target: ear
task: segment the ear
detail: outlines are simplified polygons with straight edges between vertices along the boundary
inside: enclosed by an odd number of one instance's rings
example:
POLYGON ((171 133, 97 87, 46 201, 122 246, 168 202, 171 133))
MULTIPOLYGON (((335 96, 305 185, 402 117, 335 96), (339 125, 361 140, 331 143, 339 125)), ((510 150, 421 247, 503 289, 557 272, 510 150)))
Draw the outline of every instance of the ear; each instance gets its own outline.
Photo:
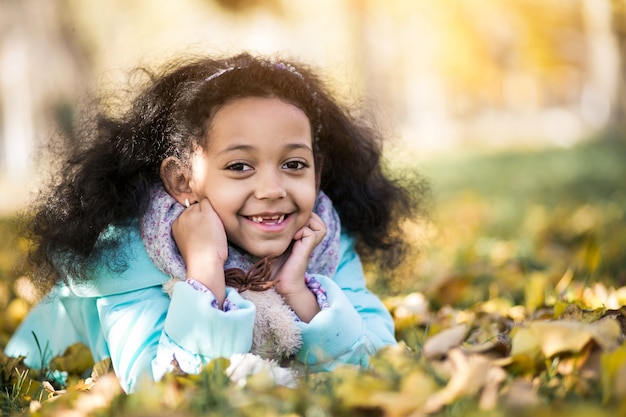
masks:
POLYGON ((176 157, 170 156, 161 162, 160 173, 160 177, 167 192, 181 204, 186 206, 186 201, 191 202, 195 202, 197 199, 190 186, 190 170, 176 157))

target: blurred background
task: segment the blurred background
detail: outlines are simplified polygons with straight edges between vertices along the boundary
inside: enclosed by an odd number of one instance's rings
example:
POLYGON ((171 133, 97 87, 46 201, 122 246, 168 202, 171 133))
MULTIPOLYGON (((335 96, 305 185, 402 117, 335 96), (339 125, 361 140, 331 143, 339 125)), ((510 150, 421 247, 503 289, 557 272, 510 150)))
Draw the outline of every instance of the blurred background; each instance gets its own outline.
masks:
MULTIPOLYGON (((69 129, 76 114, 77 101, 87 92, 120 87, 131 67, 156 64, 180 52, 232 53, 247 50, 264 53, 282 52, 317 66, 341 92, 376 111, 385 128, 407 148, 420 155, 480 148, 516 149, 550 145, 569 146, 609 126, 624 123, 626 107, 626 0, 247 0, 188 0, 166 1, 132 0, 0 0, 0 177, 2 182, 21 185, 33 175, 38 148, 60 129, 69 129)), ((2 198, 2 206, 20 205, 20 194, 2 198)))
MULTIPOLYGON (((374 113, 393 142, 387 153, 391 166, 418 170, 431 181, 433 193, 429 217, 406 227, 422 253, 391 279, 371 282, 377 290, 393 294, 420 289, 442 303, 470 303, 509 291, 516 302, 540 288, 569 281, 626 283, 626 41, 626 0, 116 0, 0 0, 0 214, 8 219, 23 205, 48 165, 41 162, 42 150, 56 133, 70 131, 80 111, 78 103, 88 94, 115 91, 125 85, 129 70, 139 65, 156 65, 182 52, 228 54, 244 51, 286 54, 316 66, 340 95, 374 113)), ((15 249, 26 245, 5 240, 0 249, 0 278, 15 278, 15 249)), ((8 283, 5 297, 0 290, 0 304, 5 305, 17 294, 22 301, 27 293, 8 283)), ((12 226, 2 223, 7 236, 12 226)))

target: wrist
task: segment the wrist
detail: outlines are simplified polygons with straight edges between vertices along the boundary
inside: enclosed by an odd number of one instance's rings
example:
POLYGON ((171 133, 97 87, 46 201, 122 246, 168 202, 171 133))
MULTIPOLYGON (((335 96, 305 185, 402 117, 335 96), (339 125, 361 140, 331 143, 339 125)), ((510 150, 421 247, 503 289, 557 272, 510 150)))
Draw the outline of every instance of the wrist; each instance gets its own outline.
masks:
POLYGON ((306 285, 305 280, 303 275, 302 279, 295 282, 282 279, 280 279, 276 285, 276 290, 283 298, 287 298, 292 296, 296 296, 304 294, 310 292, 306 285))
POLYGON ((317 302, 315 295, 305 286, 303 290, 296 291, 288 293, 281 294, 286 303, 294 312, 298 316, 300 320, 306 323, 310 322, 313 318, 321 309, 317 302))
POLYGON ((224 278, 223 263, 218 261, 210 262, 205 261, 201 263, 196 263, 190 264, 187 268, 187 279, 191 279, 203 285, 213 293, 217 298, 220 304, 225 297, 225 285, 224 278))
POLYGON ((203 277, 210 277, 221 274, 223 276, 224 261, 217 257, 213 258, 204 256, 200 256, 190 259, 185 259, 185 264, 187 271, 187 276, 192 277, 197 280, 203 281, 203 277))

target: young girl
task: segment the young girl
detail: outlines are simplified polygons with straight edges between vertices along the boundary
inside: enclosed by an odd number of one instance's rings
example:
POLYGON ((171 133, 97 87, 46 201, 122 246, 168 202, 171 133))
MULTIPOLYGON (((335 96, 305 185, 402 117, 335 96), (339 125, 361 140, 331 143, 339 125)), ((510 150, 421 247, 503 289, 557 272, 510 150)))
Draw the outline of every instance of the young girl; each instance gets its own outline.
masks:
POLYGON ((287 322, 299 332, 286 355, 313 371, 332 369, 339 364, 367 364, 369 356, 386 345, 395 344, 393 322, 380 300, 366 289, 359 253, 368 260, 383 259, 386 266, 398 264, 404 246, 398 224, 414 212, 413 191, 386 177, 381 167, 378 135, 339 106, 312 72, 299 64, 242 54, 224 59, 197 58, 174 62, 160 74, 154 74, 126 111, 112 115, 101 111, 93 129, 82 129, 81 143, 69 152, 55 182, 35 204, 31 236, 36 244, 32 255, 38 266, 40 282, 52 288, 46 297, 26 318, 5 348, 10 356, 24 355, 28 366, 41 367, 76 341, 88 345, 96 361, 109 356, 123 388, 130 393, 145 376, 158 380, 175 365, 187 373, 196 373, 210 360, 252 350, 257 305, 244 297, 247 291, 271 289, 280 295, 275 302, 285 304, 287 322), (172 276, 176 281, 167 292, 163 289, 172 276))

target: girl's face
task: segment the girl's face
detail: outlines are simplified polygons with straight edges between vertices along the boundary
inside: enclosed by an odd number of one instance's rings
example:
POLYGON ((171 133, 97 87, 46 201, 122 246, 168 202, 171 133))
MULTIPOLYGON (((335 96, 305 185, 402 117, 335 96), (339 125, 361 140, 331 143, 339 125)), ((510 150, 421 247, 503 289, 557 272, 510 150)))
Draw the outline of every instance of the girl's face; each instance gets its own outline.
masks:
POLYGON ((304 112, 295 106, 276 98, 249 97, 236 100, 225 105, 216 112, 209 128, 207 149, 197 149, 192 158, 192 170, 190 187, 199 200, 207 198, 223 223, 227 237, 235 245, 258 257, 278 256, 285 252, 291 243, 296 232, 305 225, 311 215, 316 197, 316 181, 310 123, 304 112))

